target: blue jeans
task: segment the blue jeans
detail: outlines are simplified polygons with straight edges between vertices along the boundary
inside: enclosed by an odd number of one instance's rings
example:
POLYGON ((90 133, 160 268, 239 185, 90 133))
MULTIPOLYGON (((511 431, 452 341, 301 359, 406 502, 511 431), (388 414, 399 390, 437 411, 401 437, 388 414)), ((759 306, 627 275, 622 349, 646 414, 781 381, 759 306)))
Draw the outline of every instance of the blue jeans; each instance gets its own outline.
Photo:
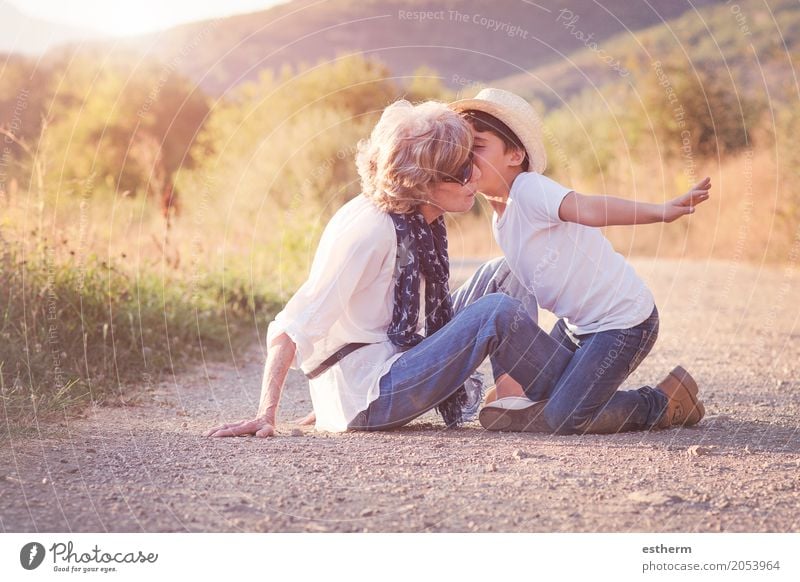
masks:
POLYGON ((454 313, 457 314, 467 306, 484 296, 493 293, 501 292, 519 300, 525 311, 534 323, 538 323, 538 305, 534 294, 528 290, 524 286, 512 273, 505 259, 501 257, 489 261, 480 266, 476 272, 460 287, 452 295, 454 313))
POLYGON ((649 429, 656 425, 666 408, 667 398, 663 392, 648 386, 628 391, 618 391, 619 387, 649 353, 657 339, 659 326, 658 312, 656 308, 644 322, 635 327, 574 336, 568 329, 563 319, 558 321, 551 332, 551 336, 574 354, 564 373, 555 386, 543 411, 547 423, 557 434, 596 433, 614 433, 624 431, 649 429))
POLYGON ((453 294, 455 316, 451 321, 438 331, 404 353, 380 380, 380 395, 350 423, 349 428, 360 430, 386 430, 401 426, 435 407, 454 393, 489 356, 495 379, 505 372, 520 383, 528 394, 547 395, 551 392, 572 358, 572 351, 541 329, 530 315, 531 310, 536 313, 536 300, 511 274, 504 260, 499 259, 486 264, 463 286, 453 294))

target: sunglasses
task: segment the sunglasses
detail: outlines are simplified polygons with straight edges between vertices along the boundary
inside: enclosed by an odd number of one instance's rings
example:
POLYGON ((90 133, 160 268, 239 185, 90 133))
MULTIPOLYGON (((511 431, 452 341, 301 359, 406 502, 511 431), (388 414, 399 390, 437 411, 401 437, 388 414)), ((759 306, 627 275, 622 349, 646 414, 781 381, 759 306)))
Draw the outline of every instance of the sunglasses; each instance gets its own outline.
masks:
POLYGON ((463 166, 457 170, 454 175, 444 175, 441 179, 442 182, 455 183, 465 186, 470 180, 473 174, 474 158, 473 152, 470 152, 467 160, 463 166))

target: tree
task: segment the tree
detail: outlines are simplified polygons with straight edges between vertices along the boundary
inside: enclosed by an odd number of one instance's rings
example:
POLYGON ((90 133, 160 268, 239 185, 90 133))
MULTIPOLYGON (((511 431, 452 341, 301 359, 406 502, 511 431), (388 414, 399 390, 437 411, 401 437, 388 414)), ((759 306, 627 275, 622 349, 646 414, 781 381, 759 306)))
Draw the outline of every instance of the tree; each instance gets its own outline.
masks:
POLYGON ((93 174, 99 182, 117 191, 140 192, 160 197, 167 186, 171 186, 174 175, 180 167, 194 167, 191 147, 209 112, 208 99, 197 88, 166 65, 153 61, 140 62, 125 54, 113 55, 105 60, 86 56, 53 63, 51 72, 54 100, 51 133, 54 151, 60 154, 51 166, 51 183, 67 189, 72 181, 80 181, 93 174))
POLYGON ((639 77, 638 87, 644 103, 630 101, 628 110, 637 111, 644 107, 643 115, 639 117, 639 127, 647 128, 647 117, 653 125, 657 137, 668 157, 691 156, 709 157, 735 153, 747 147, 752 142, 752 133, 764 105, 740 91, 732 80, 724 78, 717 69, 708 64, 695 64, 693 68, 675 61, 663 63, 658 63, 639 77))

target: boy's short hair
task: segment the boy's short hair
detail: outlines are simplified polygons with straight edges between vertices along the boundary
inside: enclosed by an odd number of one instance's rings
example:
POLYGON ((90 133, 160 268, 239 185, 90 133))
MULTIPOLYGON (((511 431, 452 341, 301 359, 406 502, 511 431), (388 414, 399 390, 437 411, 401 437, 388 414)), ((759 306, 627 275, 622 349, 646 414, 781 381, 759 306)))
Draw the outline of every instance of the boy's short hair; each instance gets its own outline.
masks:
POLYGON ((519 138, 507 125, 491 114, 477 110, 466 110, 461 113, 462 117, 473 127, 475 131, 480 133, 487 132, 491 133, 500 139, 504 146, 504 151, 508 151, 508 149, 515 149, 523 151, 525 155, 524 159, 521 165, 523 171, 529 171, 529 161, 526 149, 519 138))

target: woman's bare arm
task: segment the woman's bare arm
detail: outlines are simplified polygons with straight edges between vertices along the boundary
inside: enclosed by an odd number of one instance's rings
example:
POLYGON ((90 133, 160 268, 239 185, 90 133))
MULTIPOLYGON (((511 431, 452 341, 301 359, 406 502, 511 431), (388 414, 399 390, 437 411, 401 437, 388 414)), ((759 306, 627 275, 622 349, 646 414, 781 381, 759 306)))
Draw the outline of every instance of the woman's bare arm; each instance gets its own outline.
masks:
POLYGON ((215 437, 253 435, 259 437, 265 437, 274 436, 278 406, 286 376, 294 358, 296 350, 296 346, 289 336, 284 333, 278 336, 270 349, 266 360, 259 406, 256 417, 252 419, 247 419, 234 423, 226 423, 210 429, 204 436, 215 437))

